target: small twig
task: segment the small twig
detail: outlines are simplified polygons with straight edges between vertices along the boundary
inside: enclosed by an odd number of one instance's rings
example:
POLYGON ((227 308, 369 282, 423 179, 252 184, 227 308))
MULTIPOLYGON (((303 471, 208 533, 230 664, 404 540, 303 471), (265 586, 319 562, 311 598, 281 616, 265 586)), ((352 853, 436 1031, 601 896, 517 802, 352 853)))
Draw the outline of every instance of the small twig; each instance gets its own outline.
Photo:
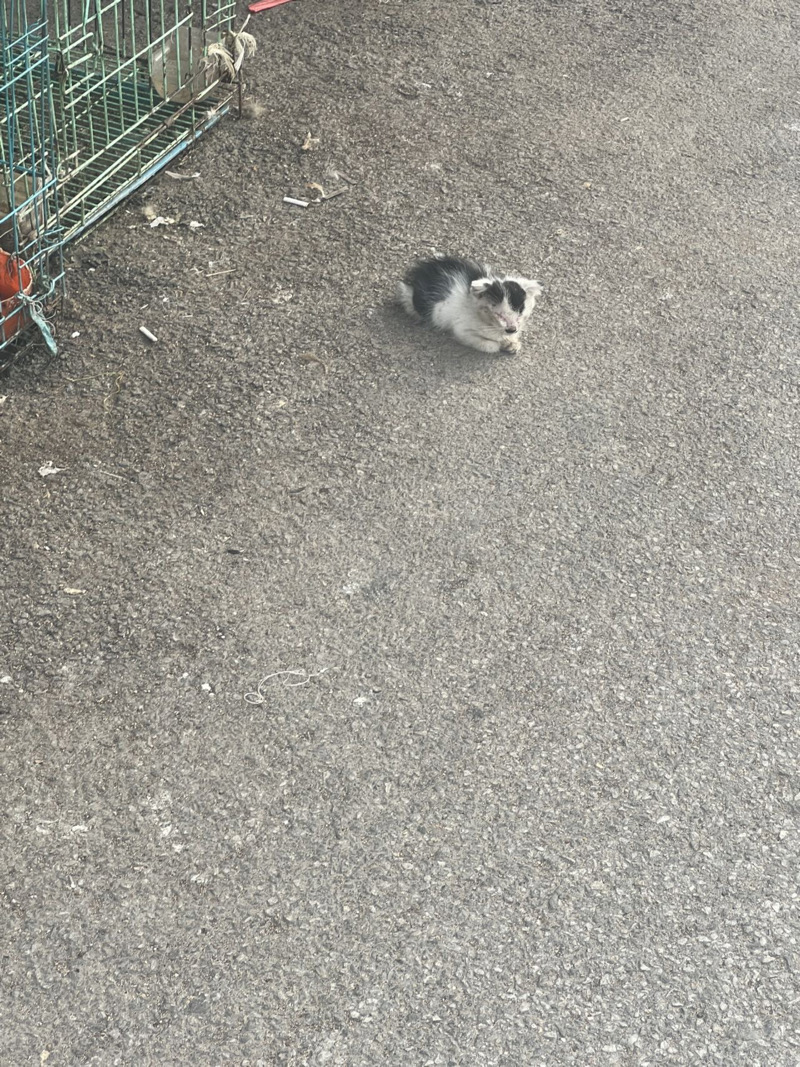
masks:
POLYGON ((234 273, 238 268, 232 268, 230 269, 224 270, 205 274, 204 277, 211 278, 232 273, 234 273))
POLYGON ((104 399, 103 406, 106 411, 110 410, 112 402, 120 393, 125 377, 124 371, 120 371, 114 378, 114 386, 109 394, 104 399))

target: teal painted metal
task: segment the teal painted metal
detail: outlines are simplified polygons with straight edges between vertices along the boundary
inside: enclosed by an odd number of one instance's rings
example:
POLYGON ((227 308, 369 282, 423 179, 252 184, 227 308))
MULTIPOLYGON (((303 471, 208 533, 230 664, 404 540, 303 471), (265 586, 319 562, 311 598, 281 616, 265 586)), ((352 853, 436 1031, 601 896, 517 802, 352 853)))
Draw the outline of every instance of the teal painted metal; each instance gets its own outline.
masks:
POLYGON ((226 107, 234 87, 221 76, 225 71, 212 53, 232 40, 235 0, 203 0, 196 6, 186 0, 54 0, 51 22, 51 48, 55 61, 53 78, 57 131, 58 177, 66 241, 83 231, 168 158, 176 146, 190 143, 213 122, 226 107))
POLYGON ((15 341, 26 325, 37 324, 46 342, 52 343, 44 314, 52 298, 60 292, 63 283, 62 246, 85 231, 222 117, 238 87, 244 35, 234 35, 235 0, 20 0, 0 0, 0 89, 4 106, 0 122, 0 247, 0 350, 15 341))
MULTIPOLYGON (((59 221, 55 145, 48 45, 49 41, 46 0, 34 4, 21 0, 2 0, 0 7, 0 95, 3 101, 0 116, 0 307, 0 350, 17 341, 29 324, 45 324, 44 309, 59 288, 63 279, 62 246, 63 233, 59 221)), ((8 360, 4 352, 0 356, 0 370, 8 360)))

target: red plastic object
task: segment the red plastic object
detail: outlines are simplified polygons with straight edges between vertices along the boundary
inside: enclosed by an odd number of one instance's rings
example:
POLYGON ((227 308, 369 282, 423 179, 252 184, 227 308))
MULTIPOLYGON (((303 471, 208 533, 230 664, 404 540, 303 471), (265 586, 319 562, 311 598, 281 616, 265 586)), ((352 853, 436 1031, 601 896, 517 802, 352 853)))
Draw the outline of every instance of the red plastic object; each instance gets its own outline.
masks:
POLYGON ((33 278, 30 269, 18 258, 0 250, 0 330, 3 340, 10 341, 31 321, 27 307, 23 307, 18 311, 14 311, 20 304, 20 294, 30 295, 33 288, 33 278))
POLYGON ((278 6, 285 3, 289 2, 289 0, 255 0, 255 2, 249 4, 248 9, 251 13, 255 13, 278 6))

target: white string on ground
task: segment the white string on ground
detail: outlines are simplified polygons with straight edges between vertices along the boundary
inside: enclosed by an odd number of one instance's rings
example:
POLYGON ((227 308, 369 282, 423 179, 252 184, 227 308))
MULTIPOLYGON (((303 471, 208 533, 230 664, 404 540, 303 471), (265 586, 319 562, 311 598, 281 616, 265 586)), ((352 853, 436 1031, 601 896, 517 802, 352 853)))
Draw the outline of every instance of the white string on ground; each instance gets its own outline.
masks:
POLYGON ((331 667, 325 667, 315 672, 308 672, 303 669, 287 669, 274 672, 264 677, 259 683, 255 691, 245 693, 244 698, 248 703, 259 705, 266 702, 266 697, 262 690, 265 684, 275 678, 280 677, 284 678, 282 685, 290 688, 305 686, 313 679, 319 677, 329 671, 331 667), (286 676, 302 677, 302 681, 290 681, 286 676))

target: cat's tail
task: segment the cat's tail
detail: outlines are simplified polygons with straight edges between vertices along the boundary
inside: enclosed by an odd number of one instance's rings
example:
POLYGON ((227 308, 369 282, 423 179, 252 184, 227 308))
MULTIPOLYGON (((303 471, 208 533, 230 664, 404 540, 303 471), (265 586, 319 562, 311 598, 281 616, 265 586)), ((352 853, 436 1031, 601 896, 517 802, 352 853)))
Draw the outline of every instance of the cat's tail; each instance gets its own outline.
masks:
POLYGON ((413 291, 411 286, 403 280, 397 284, 396 294, 398 301, 410 316, 419 320, 419 316, 413 304, 413 291))

